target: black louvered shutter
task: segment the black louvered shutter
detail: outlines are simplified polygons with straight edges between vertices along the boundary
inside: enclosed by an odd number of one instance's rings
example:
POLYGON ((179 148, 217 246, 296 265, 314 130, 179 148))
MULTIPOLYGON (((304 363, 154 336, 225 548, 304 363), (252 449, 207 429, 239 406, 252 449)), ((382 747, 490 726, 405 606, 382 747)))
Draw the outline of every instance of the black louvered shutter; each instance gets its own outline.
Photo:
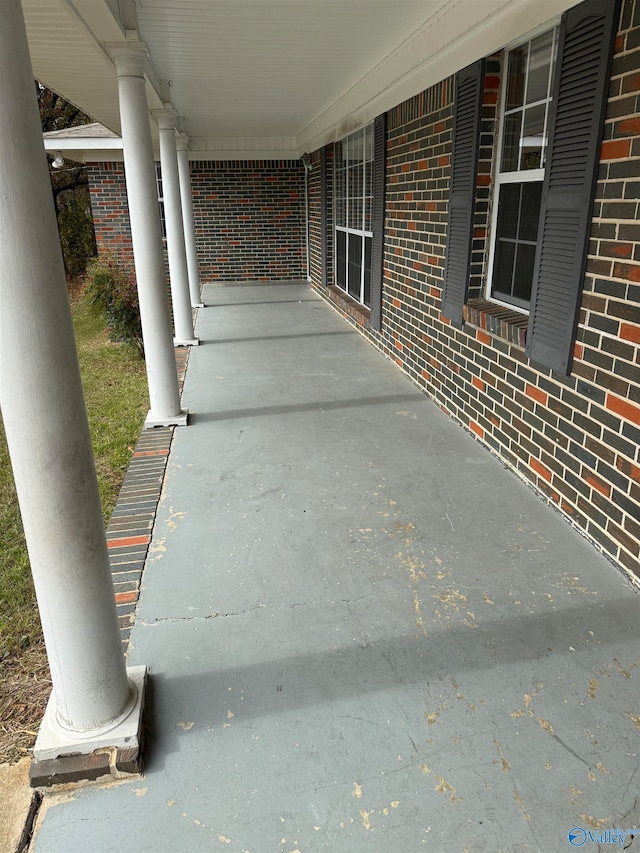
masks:
POLYGON ((386 112, 375 118, 374 129, 374 158, 372 226, 373 234, 371 252, 371 304, 370 327, 379 331, 382 325, 382 296, 384 257, 385 190, 386 186, 386 112))
POLYGON ((609 82, 613 41, 618 20, 619 4, 616 0, 587 0, 563 14, 560 32, 556 78, 554 84, 550 120, 550 138, 543 189, 526 349, 528 357, 539 364, 565 374, 570 372, 582 288, 585 272, 592 208, 609 82))
POLYGON ((320 229, 321 241, 322 287, 327 288, 329 279, 328 258, 328 188, 327 161, 326 150, 323 146, 321 150, 321 177, 320 181, 321 201, 321 225, 320 229))
POLYGON ((467 291, 470 273, 471 254, 480 129, 480 117, 483 93, 484 69, 484 60, 479 60, 458 73, 456 79, 455 113, 450 187, 449 212, 442 309, 443 315, 449 318, 454 325, 461 327, 463 318, 463 308, 467 291))

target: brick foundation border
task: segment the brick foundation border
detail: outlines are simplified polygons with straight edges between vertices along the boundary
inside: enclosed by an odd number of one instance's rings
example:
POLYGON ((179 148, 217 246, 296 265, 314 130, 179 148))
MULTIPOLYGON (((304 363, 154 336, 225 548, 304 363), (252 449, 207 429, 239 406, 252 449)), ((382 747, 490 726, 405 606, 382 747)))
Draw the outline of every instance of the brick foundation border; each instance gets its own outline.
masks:
MULTIPOLYGON (((131 630, 134 625, 141 584, 166 471, 166 467, 172 443, 175 427, 161 427, 142 431, 137 442, 111 518, 106 530, 107 543, 119 624, 125 655, 128 651, 131 630)), ((180 394, 183 388, 190 351, 188 347, 176 348, 176 363, 180 394)))

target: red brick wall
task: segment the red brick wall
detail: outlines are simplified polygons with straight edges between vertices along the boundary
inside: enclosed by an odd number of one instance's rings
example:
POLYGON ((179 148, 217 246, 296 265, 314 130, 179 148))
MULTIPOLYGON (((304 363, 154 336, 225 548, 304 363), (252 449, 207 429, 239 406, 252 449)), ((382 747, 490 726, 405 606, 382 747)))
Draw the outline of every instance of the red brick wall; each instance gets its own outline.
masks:
MULTIPOLYGON (((195 228, 201 281, 306 279, 304 221, 304 169, 300 161, 232 161, 200 162, 191 162, 195 228)), ((123 163, 93 163, 87 165, 98 253, 115 252, 126 264, 132 264, 133 256, 123 163)))
MULTIPOLYGON (((369 330, 365 312, 334 291, 323 291, 314 266, 314 285, 443 409, 477 437, 572 522, 601 550, 635 577, 640 577, 640 150, 640 4, 624 0, 616 48, 588 262, 572 374, 567 377, 533 367, 524 354, 526 318, 476 299, 467 309, 468 323, 459 332, 440 313, 448 211, 453 95, 450 79, 397 107, 388 113, 387 180, 382 333, 369 330)), ((481 297, 486 268, 495 110, 500 79, 497 57, 487 66, 470 297, 481 297)))
POLYGON ((304 168, 300 160, 290 161, 224 161, 191 163, 194 214, 200 273, 203 281, 218 280, 271 280, 306 279, 304 189, 304 168))
POLYGON ((97 246, 99 255, 114 253, 128 267, 133 267, 133 252, 123 163, 113 162, 87 163, 87 169, 92 210, 97 246))

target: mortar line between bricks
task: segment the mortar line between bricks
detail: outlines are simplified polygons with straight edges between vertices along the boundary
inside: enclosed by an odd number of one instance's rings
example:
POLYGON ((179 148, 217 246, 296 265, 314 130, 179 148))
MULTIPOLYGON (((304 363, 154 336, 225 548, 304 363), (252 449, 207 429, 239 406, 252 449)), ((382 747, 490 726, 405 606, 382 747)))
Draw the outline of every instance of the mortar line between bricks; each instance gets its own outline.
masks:
MULTIPOLYGON (((151 430, 142 430, 138 438, 124 479, 106 531, 106 537, 109 544, 109 560, 123 648, 126 656, 129 647, 130 633, 135 621, 141 583, 155 524, 158 505, 161 496, 174 435, 175 427, 162 427, 151 430), (113 546, 116 540, 132 540, 136 542, 129 542, 119 548, 113 546), (124 591, 121 584, 133 584, 136 589, 124 591)), ((175 353, 179 392, 181 397, 189 358, 189 348, 177 348, 175 353)))

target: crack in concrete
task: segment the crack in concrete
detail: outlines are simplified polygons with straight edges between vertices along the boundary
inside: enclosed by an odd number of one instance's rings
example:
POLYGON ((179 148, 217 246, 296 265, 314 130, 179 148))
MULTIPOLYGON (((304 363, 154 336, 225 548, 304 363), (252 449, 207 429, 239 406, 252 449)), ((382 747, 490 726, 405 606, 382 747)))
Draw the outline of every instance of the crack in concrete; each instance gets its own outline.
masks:
POLYGON ((341 599, 337 600, 323 599, 311 601, 295 602, 291 604, 278 606, 260 604, 240 611, 218 612, 211 613, 204 616, 197 615, 189 616, 174 616, 158 617, 151 619, 136 618, 136 624, 148 627, 162 623, 179 623, 193 621, 202 621, 246 615, 261 609, 267 609, 275 611, 282 611, 291 610, 300 607, 314 606, 322 604, 335 605, 343 604, 347 606, 372 597, 371 595, 364 595, 354 599, 341 599))

